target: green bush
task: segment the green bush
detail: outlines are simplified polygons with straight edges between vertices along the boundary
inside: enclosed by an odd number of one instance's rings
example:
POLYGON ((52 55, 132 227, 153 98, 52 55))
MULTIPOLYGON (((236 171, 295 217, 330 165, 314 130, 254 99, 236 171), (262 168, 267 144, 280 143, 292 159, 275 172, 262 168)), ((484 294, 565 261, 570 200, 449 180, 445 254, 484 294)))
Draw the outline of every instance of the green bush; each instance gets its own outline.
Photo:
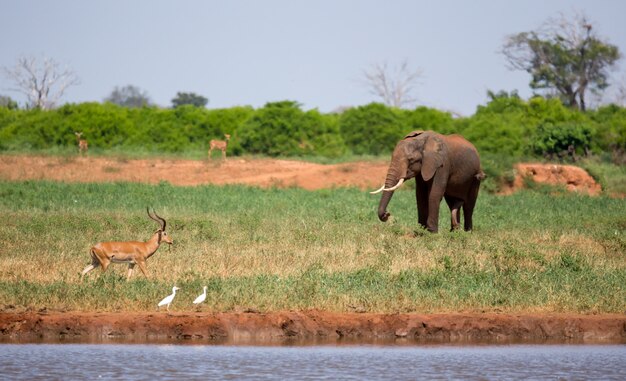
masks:
POLYGON ((574 156, 576 154, 580 155, 585 154, 591 144, 593 132, 591 128, 587 125, 579 124, 558 124, 546 123, 538 126, 536 134, 531 145, 532 149, 535 154, 542 155, 552 158, 556 156, 563 158, 568 155, 574 156))
POLYGON ((371 154, 375 155, 391 152, 399 140, 407 133, 411 131, 403 111, 390 108, 382 104, 376 103, 371 104, 350 109, 344 112, 340 117, 341 134, 349 149, 355 154, 371 154))
POLYGON ((62 120, 57 113, 50 113, 37 109, 32 110, 13 110, 7 111, 11 114, 5 117, 3 122, 5 123, 0 131, 0 149, 43 149, 61 145, 67 145, 65 135, 69 140, 69 133, 75 138, 70 127, 64 124, 62 120))
POLYGON ((585 148, 617 163, 626 163, 626 108, 610 105, 585 113, 565 107, 558 99, 533 98, 525 101, 515 93, 501 92, 496 94, 489 92, 490 102, 478 107, 475 115, 455 119, 449 113, 427 107, 405 110, 374 103, 349 109, 340 114, 323 114, 316 110, 304 111, 296 101, 271 102, 256 110, 251 107, 235 107, 224 109, 209 109, 184 105, 172 109, 153 107, 128 108, 109 103, 67 104, 55 110, 22 110, 0 105, 0 150, 20 151, 27 150, 73 150, 76 144, 75 131, 80 131, 89 142, 90 151, 173 153, 199 152, 207 150, 210 139, 223 139, 225 134, 231 134, 228 150, 230 155, 253 154, 336 158, 347 154, 364 155, 385 155, 391 152, 400 139, 412 130, 433 130, 444 134, 459 133, 473 143, 482 154, 514 161, 530 156, 559 153, 573 144, 580 155, 585 148))
POLYGON ((607 151, 624 155, 626 152, 626 108, 621 107, 614 105, 609 105, 590 112, 590 118, 597 124, 596 146, 598 150, 607 151))
POLYGON ((339 134, 338 126, 331 116, 324 116, 316 110, 305 112, 301 110, 298 103, 291 101, 267 103, 263 108, 257 110, 254 114, 239 130, 239 144, 243 151, 254 154, 264 154, 272 156, 285 155, 289 156, 302 155, 317 155, 337 156, 342 154, 344 150, 344 145, 339 134))
POLYGON ((456 124, 450 113, 445 112, 430 108, 425 107, 418 107, 414 110, 408 110, 404 112, 405 114, 407 129, 406 133, 416 130, 432 130, 444 134, 449 134, 457 132, 456 124))
POLYGON ((48 111, 34 110, 12 110, 0 107, 0 150, 46 149, 57 147, 71 147, 76 144, 75 131, 83 132, 83 137, 89 141, 90 149, 107 149, 122 147, 133 149, 139 148, 154 152, 180 152, 190 149, 207 148, 210 138, 222 138, 224 133, 232 133, 253 114, 252 107, 238 107, 227 109, 209 110, 188 105, 178 107, 174 109, 161 109, 156 107, 128 108, 108 103, 83 103, 81 104, 67 104, 57 109, 48 111))
POLYGON ((496 95, 490 94, 492 99, 486 106, 479 106, 475 115, 458 122, 459 129, 464 136, 475 144, 479 152, 499 154, 504 154, 519 158, 526 154, 534 153, 532 149, 538 127, 548 123, 561 125, 565 123, 589 123, 589 118, 582 113, 565 107, 558 99, 547 99, 536 97, 526 101, 513 94, 500 93, 496 95))
POLYGON ((254 115, 254 108, 247 106, 237 106, 232 108, 222 109, 214 109, 209 111, 207 115, 207 120, 211 136, 203 138, 208 140, 207 142, 211 139, 223 139, 225 134, 231 134, 231 139, 228 145, 228 152, 239 156, 244 152, 239 143, 239 140, 237 136, 239 128, 249 119, 254 115))

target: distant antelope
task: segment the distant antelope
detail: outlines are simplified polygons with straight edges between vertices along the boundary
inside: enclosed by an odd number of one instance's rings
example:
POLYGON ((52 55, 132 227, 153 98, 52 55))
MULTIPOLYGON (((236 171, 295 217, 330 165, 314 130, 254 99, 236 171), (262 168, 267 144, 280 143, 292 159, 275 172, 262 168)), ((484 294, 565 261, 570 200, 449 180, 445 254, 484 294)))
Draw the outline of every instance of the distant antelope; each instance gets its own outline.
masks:
POLYGON ((228 143, 229 140, 231 136, 229 134, 225 134, 226 141, 218 140, 211 140, 210 143, 210 148, 208 152, 209 159, 211 159, 211 154, 214 149, 218 149, 222 151, 222 157, 225 158, 226 156, 226 151, 228 143))
POLYGON ((79 150, 79 153, 86 153, 88 149, 88 143, 86 139, 82 139, 81 136, 82 136, 82 132, 74 132, 74 133, 76 136, 77 141, 79 150))
POLYGON ((154 211, 154 216, 150 214, 149 209, 146 209, 150 218, 159 223, 160 228, 156 230, 152 237, 146 242, 133 241, 119 242, 102 242, 98 243, 91 248, 90 252, 92 263, 84 268, 81 275, 81 281, 88 272, 101 265, 103 273, 111 263, 128 263, 128 267, 127 280, 129 280, 132 274, 135 265, 138 265, 144 276, 148 277, 146 266, 146 260, 156 252, 163 241, 171 245, 173 241, 167 234, 165 230, 167 221, 159 216, 154 211))

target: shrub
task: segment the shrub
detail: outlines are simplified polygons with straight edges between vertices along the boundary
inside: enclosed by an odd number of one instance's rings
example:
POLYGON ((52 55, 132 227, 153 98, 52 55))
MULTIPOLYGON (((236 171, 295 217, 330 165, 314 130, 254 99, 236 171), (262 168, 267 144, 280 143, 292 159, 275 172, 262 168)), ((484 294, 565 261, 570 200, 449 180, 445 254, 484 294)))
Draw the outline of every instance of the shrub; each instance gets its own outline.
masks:
POLYGON ((594 142, 598 150, 609 151, 614 155, 614 158, 623 163, 626 163, 626 137, 626 108, 621 107, 614 105, 609 105, 598 109, 589 114, 591 119, 596 123, 597 129, 597 134, 594 142), (622 160, 617 156, 622 156, 622 160))
POLYGON ((306 155, 321 154, 335 156, 343 154, 344 146, 340 136, 337 124, 333 122, 332 117, 325 117, 316 110, 305 112, 301 110, 298 103, 291 101, 267 103, 263 108, 257 110, 252 117, 245 122, 239 131, 239 144, 245 152, 256 154, 264 154, 272 156, 286 155, 290 156, 297 155, 306 155))
POLYGON ((340 117, 341 133, 343 139, 350 150, 356 154, 378 154, 391 152, 398 141, 407 133, 411 131, 411 127, 407 123, 402 111, 396 109, 392 109, 382 104, 376 103, 372 103, 368 105, 350 109, 344 112, 340 117))
POLYGON ((479 106, 475 115, 459 122, 460 129, 465 137, 474 143, 480 152, 509 155, 513 157, 520 158, 525 154, 534 152, 532 148, 539 125, 574 123, 588 123, 589 119, 581 112, 568 109, 557 99, 547 99, 536 97, 526 101, 521 99, 515 94, 500 93, 495 95, 490 93, 492 100, 485 106, 479 106))
POLYGON ((445 134, 460 133, 475 145, 480 153, 515 161, 529 155, 556 155, 573 145, 580 155, 586 147, 618 163, 626 163, 626 108, 610 105, 586 113, 567 108, 557 99, 533 98, 525 101, 514 93, 489 93, 490 101, 478 107, 474 116, 454 119, 449 113, 425 107, 408 110, 398 109, 375 103, 349 109, 340 114, 323 114, 316 110, 303 111, 297 102, 287 101, 266 104, 263 108, 235 107, 224 109, 209 109, 184 105, 171 109, 152 107, 128 108, 109 103, 67 104, 55 110, 23 110, 0 106, 0 150, 43 150, 76 147, 75 131, 81 131, 91 150, 105 149, 134 150, 153 152, 180 152, 206 150, 211 139, 223 139, 225 134, 232 135, 228 149, 230 154, 247 154, 338 157, 348 152, 359 155, 375 155, 388 154, 402 137, 412 130, 432 130, 445 134))
POLYGON ((587 152, 592 140, 592 130, 589 126, 581 124, 559 124, 545 123, 538 126, 536 134, 531 144, 534 153, 546 156, 552 158, 556 156, 562 158, 570 154, 575 161, 575 154, 583 154, 587 152))
POLYGON ((407 133, 414 130, 432 130, 444 134, 448 134, 456 132, 456 126, 450 113, 441 111, 432 108, 422 107, 424 106, 416 108, 415 110, 405 112, 405 116, 407 125, 407 133))

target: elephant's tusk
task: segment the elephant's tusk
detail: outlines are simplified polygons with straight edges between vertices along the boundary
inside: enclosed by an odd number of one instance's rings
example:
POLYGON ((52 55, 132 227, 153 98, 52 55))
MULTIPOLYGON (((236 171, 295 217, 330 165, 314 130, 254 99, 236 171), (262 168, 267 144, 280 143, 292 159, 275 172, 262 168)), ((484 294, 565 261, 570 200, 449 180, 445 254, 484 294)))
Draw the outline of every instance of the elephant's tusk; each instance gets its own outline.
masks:
POLYGON ((393 191, 397 189, 403 184, 404 180, 404 178, 401 178, 396 185, 391 188, 382 189, 385 191, 393 191))
POLYGON ((378 190, 369 192, 371 194, 375 194, 379 193, 383 191, 385 187, 384 183, 383 186, 380 188, 378 190))

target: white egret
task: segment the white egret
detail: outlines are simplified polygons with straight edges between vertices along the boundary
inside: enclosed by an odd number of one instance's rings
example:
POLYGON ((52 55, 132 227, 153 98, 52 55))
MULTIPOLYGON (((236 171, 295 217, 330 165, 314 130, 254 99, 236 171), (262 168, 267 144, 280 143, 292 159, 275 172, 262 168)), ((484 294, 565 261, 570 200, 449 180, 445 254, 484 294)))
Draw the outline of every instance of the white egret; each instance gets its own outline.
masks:
POLYGON ((179 290, 181 289, 175 286, 172 289, 172 294, 166 297, 158 303, 158 308, 159 310, 161 306, 166 305, 167 305, 167 309, 169 312, 169 307, 175 296, 177 290, 179 290))
POLYGON ((204 302, 206 298, 206 296, 207 286, 204 286, 203 289, 203 293, 196 298, 193 302, 193 304, 200 304, 204 302))

